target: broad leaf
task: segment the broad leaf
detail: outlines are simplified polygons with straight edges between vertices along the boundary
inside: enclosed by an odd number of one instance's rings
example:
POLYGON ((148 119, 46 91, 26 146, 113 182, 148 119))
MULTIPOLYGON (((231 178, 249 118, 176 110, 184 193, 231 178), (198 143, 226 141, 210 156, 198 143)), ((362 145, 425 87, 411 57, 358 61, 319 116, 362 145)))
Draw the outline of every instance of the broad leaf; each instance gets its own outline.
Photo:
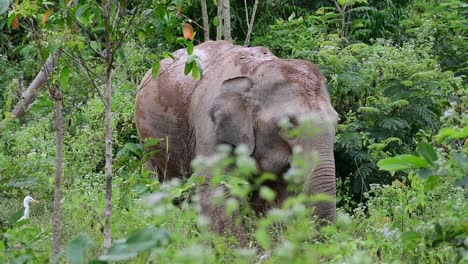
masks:
POLYGON ((199 69, 197 64, 195 63, 191 63, 193 64, 192 71, 192 78, 195 80, 199 79, 200 75, 199 69))
POLYGON ((452 154, 454 160, 457 165, 464 173, 468 173, 468 159, 465 155, 458 153, 454 152, 450 153, 452 154))
POLYGON ((415 169, 424 168, 428 166, 428 165, 427 161, 423 158, 416 156, 408 154, 404 154, 406 155, 401 155, 394 157, 384 159, 380 160, 377 164, 380 170, 390 171, 392 172, 404 170, 409 169, 415 169))
POLYGON ((416 151, 420 156, 424 157, 425 160, 430 164, 432 164, 438 159, 437 154, 434 149, 429 143, 425 142, 422 142, 418 144, 416 151))
POLYGON ((10 0, 0 0, 0 15, 6 12, 7 11, 10 4, 10 0))
POLYGON ((169 232, 165 230, 160 230, 152 228, 147 228, 136 231, 129 236, 127 240, 115 243, 110 249, 107 255, 101 256, 98 260, 105 261, 121 261, 136 257, 140 253, 152 249, 161 247, 166 245, 170 243, 171 239, 169 232))
POLYGON ((72 264, 82 264, 87 263, 86 256, 87 253, 91 245, 91 239, 85 234, 80 234, 71 241, 68 246, 66 250, 66 254, 68 261, 72 264))
POLYGON ((189 74, 193 67, 193 63, 186 63, 184 69, 184 74, 187 75, 189 74))
POLYGON ((187 53, 188 55, 192 55, 194 50, 194 46, 192 41, 189 41, 187 44, 187 53))

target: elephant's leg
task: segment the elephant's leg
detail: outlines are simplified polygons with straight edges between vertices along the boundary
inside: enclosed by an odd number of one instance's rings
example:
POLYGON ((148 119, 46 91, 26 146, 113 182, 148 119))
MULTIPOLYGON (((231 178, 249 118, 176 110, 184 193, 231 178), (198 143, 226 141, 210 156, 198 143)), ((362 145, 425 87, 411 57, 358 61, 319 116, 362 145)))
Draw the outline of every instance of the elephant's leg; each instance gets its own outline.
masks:
POLYGON ((154 173, 154 177, 158 177, 158 178, 161 182, 160 175, 162 175, 160 170, 157 165, 156 157, 155 156, 151 156, 146 162, 146 166, 147 170, 154 173))
POLYGON ((230 196, 226 187, 221 185, 217 186, 211 186, 208 184, 203 184, 198 187, 198 191, 203 215, 209 218, 212 231, 213 231, 221 235, 231 235, 236 237, 242 246, 246 246, 248 242, 248 236, 242 223, 239 210, 235 210, 229 217, 226 213, 224 205, 224 201, 230 196), (222 191, 221 201, 214 201, 219 197, 215 197, 222 191))
POLYGON ((280 208, 285 200, 291 195, 287 189, 287 182, 280 175, 279 179, 265 182, 262 184, 275 192, 275 197, 274 201, 270 202, 266 201, 259 196, 259 190, 253 192, 250 202, 252 209, 258 214, 264 216, 270 208, 280 208))

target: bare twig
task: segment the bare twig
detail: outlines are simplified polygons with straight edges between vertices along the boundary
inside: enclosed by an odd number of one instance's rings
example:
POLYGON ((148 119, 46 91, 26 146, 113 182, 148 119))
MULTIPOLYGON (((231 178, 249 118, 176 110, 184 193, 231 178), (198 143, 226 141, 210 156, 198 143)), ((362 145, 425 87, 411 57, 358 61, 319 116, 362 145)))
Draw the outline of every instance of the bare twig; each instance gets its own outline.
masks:
POLYGON ((181 14, 179 15, 185 18, 190 22, 194 24, 201 29, 204 29, 204 27, 196 22, 194 20, 187 16, 183 14, 181 14))
MULTIPOLYGON (((114 46, 112 51, 113 53, 122 45, 123 41, 127 36, 129 33, 129 29, 132 24, 132 23, 136 16, 138 9, 138 7, 136 7, 133 13, 131 18, 126 27, 123 34, 122 34, 117 42, 114 46)), ((113 55, 112 58, 113 60, 113 55)))
POLYGON ((87 65, 85 61, 82 57, 81 53, 78 52, 78 55, 79 59, 76 58, 70 54, 66 51, 64 51, 64 54, 76 61, 81 68, 85 73, 85 75, 89 80, 90 82, 97 92, 101 100, 104 104, 105 106, 105 101, 103 96, 98 85, 97 84, 91 74, 95 77, 103 81, 102 77, 93 72, 87 65))

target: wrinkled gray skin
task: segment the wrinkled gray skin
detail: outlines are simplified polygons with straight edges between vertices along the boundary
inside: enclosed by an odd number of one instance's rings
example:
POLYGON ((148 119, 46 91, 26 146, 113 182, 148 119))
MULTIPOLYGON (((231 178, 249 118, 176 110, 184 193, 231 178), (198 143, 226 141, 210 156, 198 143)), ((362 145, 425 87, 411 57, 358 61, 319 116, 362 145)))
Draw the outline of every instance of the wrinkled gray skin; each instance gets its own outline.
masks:
MULTIPOLYGON (((195 52, 204 71, 202 80, 193 80, 191 75, 184 76, 184 64, 187 59, 186 50, 179 50, 174 53, 176 60, 168 59, 162 61, 158 78, 153 78, 150 70, 146 75, 140 85, 136 100, 136 124, 140 138, 164 138, 155 148, 159 150, 148 162, 148 167, 157 171, 161 180, 187 176, 191 173, 190 162, 197 154, 206 156, 216 153, 217 145, 225 143, 235 146, 245 143, 251 156, 255 159, 260 170, 280 175, 288 169, 293 146, 298 144, 308 153, 315 151, 321 161, 307 176, 304 189, 307 194, 323 193, 336 197, 334 157, 333 153, 334 127, 323 125, 329 122, 336 124, 337 115, 330 102, 323 77, 316 66, 306 61, 280 59, 273 55, 268 49, 261 47, 250 48, 232 45, 222 41, 215 42, 211 41, 195 46, 195 52), (321 132, 312 139, 290 139, 279 134, 278 121, 288 117, 293 123, 301 117, 312 112, 320 118, 321 132)), ((215 206, 210 202, 215 189, 207 184, 199 188, 203 214, 209 217, 213 229, 219 233, 228 232, 238 236, 243 243, 248 238, 243 228, 235 220, 237 216, 226 217, 221 206, 215 206)), ((316 216, 334 222, 336 206, 334 202, 324 202, 316 205, 316 216)), ((285 199, 287 195, 285 181, 281 178, 277 181, 268 184, 279 193, 277 203, 285 199)), ((260 211, 267 207, 254 197, 252 201, 254 209, 260 211)))

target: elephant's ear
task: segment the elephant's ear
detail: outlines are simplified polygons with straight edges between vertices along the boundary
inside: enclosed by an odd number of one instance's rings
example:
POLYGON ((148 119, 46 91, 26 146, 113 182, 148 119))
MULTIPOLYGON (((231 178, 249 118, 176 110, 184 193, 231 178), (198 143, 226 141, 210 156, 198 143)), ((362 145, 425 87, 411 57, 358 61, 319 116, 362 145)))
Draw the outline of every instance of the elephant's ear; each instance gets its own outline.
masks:
POLYGON ((223 82, 220 88, 221 93, 216 97, 210 112, 211 118, 215 125, 215 129, 217 140, 219 144, 224 143, 230 144, 236 146, 243 144, 247 145, 250 154, 252 153, 255 145, 253 122, 251 107, 247 103, 243 95, 244 94, 249 91, 252 86, 252 82, 249 78, 243 77, 237 77, 239 78, 230 79, 223 82))

